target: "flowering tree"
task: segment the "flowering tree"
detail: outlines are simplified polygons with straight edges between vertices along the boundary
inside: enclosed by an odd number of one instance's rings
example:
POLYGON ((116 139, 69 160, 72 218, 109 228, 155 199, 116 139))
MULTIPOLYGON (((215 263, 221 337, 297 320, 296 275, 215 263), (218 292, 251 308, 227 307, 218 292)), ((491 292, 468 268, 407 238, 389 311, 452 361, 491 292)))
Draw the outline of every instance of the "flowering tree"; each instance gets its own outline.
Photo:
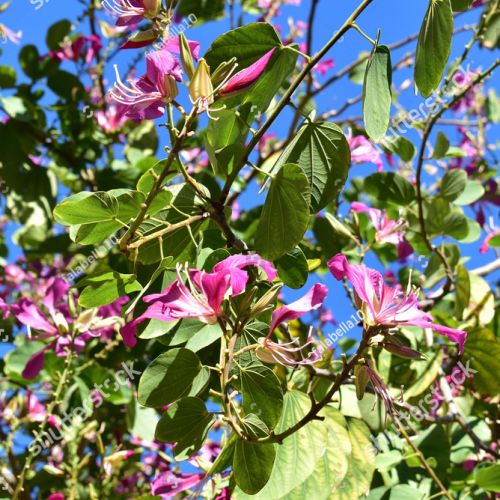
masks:
MULTIPOLYGON (((499 64, 499 0, 430 0, 423 20, 415 19, 415 34, 398 41, 361 28, 385 12, 376 0, 362 0, 320 45, 323 0, 302 1, 306 19, 291 20, 286 33, 282 10, 297 8, 301 0, 163 0, 85 0, 79 17, 54 23, 47 32, 46 46, 24 45, 19 50, 19 68, 0 65, 0 172, 4 213, 1 233, 0 319, 4 352, 0 392, 1 487, 4 498, 25 499, 182 498, 235 499, 492 498, 500 491, 497 439, 500 345, 494 281, 499 262, 500 229, 494 224, 499 204, 494 137, 500 117, 500 102, 488 81, 499 64), (336 83, 348 75, 354 97, 326 108, 319 100, 335 93, 336 83), (195 34, 205 26, 219 26, 220 35, 203 45, 195 34), (353 62, 337 70, 332 56, 340 43, 353 62), (358 56, 348 43, 358 36, 366 46, 358 56), (452 42, 460 36, 466 46, 450 58, 452 42), (485 255, 480 266, 469 262, 476 252, 485 255), (411 50, 396 62, 394 54, 404 47, 411 50)), ((21 44, 23 35, 0 23, 0 34, 6 44, 21 44)))

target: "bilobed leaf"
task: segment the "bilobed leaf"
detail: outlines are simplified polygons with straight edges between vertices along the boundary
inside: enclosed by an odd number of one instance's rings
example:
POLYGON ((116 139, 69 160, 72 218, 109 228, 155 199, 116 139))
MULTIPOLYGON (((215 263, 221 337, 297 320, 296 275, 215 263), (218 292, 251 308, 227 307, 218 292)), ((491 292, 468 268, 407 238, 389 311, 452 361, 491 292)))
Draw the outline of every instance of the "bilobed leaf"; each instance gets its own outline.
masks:
POLYGON ((387 131, 390 120, 390 113, 392 98, 391 92, 392 74, 392 69, 390 51, 387 46, 381 45, 375 48, 368 62, 364 79, 363 96, 363 113, 365 128, 369 136, 376 142, 383 137, 387 131))
POLYGON ((294 164, 285 164, 272 181, 260 219, 255 239, 255 248, 262 257, 271 261, 279 258, 295 247, 302 239, 307 229, 309 222, 310 189, 308 180, 300 167, 294 164))
POLYGON ((287 163, 295 163, 304 171, 311 187, 311 213, 315 213, 323 208, 329 203, 335 200, 345 183, 350 163, 350 151, 347 141, 340 128, 334 124, 326 122, 313 122, 307 121, 299 130, 295 137, 285 149, 271 171, 275 172, 287 163))
POLYGON ((416 84, 421 93, 425 97, 429 97, 432 93, 439 85, 445 69, 448 58, 450 53, 453 33, 453 15, 450 0, 429 0, 429 5, 422 24, 418 40, 414 76, 416 84))
MULTIPOLYGON (((241 491, 235 490, 235 499, 256 500, 265 500, 283 498, 312 475, 326 450, 329 428, 324 422, 312 421, 285 439, 282 444, 276 447, 276 457, 270 479, 265 486, 257 495, 249 497, 241 491)), ((307 395, 298 391, 290 391, 285 394, 283 412, 279 423, 275 431, 277 433, 282 432, 298 422, 308 411, 310 407, 310 400, 307 395)))
POLYGON ((467 178, 467 174, 464 170, 458 169, 454 169, 446 172, 442 179, 441 184, 440 193, 443 197, 449 201, 454 201, 461 195, 464 190, 466 186, 467 178))
POLYGON ((198 357, 194 353, 187 349, 172 349, 157 357, 148 365, 140 379, 138 391, 138 402, 144 406, 156 408, 169 404, 184 396, 188 395, 197 376, 202 369, 202 366, 198 357))
POLYGON ((390 153, 397 154, 403 161, 408 162, 412 160, 415 155, 416 151, 415 145, 409 140, 405 136, 390 135, 385 138, 381 141, 381 145, 390 153))
POLYGON ((185 397, 170 406, 163 414, 157 425, 155 433, 155 439, 162 442, 171 443, 177 443, 174 449, 174 454, 178 460, 183 460, 191 456, 201 448, 211 427, 215 421, 214 415, 208 412, 203 401, 195 397, 185 397))
POLYGON ((368 426, 361 420, 353 418, 347 418, 347 428, 351 443, 352 448, 352 452, 349 458, 349 466, 346 475, 342 482, 334 491, 334 498, 341 500, 348 500, 364 497, 369 490, 375 467, 374 461, 375 455, 368 426))
POLYGON ((283 395, 279 380, 272 370, 264 365, 259 363, 255 363, 242 367, 239 373, 243 400, 243 408, 246 414, 254 414, 260 418, 270 429, 273 429, 279 421, 283 407, 283 395))
POLYGON ((91 192, 82 192, 64 199, 54 210, 54 216, 58 222, 69 225, 105 222, 111 220, 118 215, 118 200, 113 196, 105 192, 89 193, 91 192))
POLYGON ((328 436, 324 452, 317 464, 315 472, 308 477, 305 481, 285 496, 283 500, 301 500, 305 498, 320 498, 325 499, 330 498, 331 493, 341 486, 348 472, 352 446, 345 418, 339 411, 327 405, 320 413, 328 427, 328 436))
POLYGON ((275 444, 263 444, 238 440, 235 447, 233 462, 234 477, 237 485, 247 494, 253 495, 259 492, 267 483, 271 474, 276 454, 275 444))

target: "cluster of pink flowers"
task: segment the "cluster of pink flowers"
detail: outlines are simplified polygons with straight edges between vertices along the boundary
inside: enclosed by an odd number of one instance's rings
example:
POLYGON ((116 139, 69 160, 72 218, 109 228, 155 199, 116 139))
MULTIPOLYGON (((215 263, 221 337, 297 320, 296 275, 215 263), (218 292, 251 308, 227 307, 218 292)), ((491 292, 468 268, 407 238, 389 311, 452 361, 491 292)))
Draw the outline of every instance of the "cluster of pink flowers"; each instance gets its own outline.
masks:
POLYGON ((375 147, 372 142, 362 135, 354 137, 347 137, 351 152, 351 161, 353 165, 365 163, 374 163, 377 167, 377 171, 380 172, 383 170, 383 166, 382 157, 379 151, 375 147))
POLYGON ((106 342, 112 339, 122 321, 120 317, 121 305, 129 299, 123 297, 109 305, 75 314, 76 294, 70 293, 70 286, 60 275, 61 269, 38 266, 35 270, 40 273, 37 278, 36 273, 11 263, 5 267, 5 276, 2 281, 6 288, 0 292, 0 310, 6 318, 12 315, 18 324, 28 328, 28 339, 46 342, 45 346, 29 359, 23 371, 23 378, 34 379, 43 368, 46 352, 52 351, 58 356, 65 357, 68 349, 80 352, 90 340, 97 337, 106 342))

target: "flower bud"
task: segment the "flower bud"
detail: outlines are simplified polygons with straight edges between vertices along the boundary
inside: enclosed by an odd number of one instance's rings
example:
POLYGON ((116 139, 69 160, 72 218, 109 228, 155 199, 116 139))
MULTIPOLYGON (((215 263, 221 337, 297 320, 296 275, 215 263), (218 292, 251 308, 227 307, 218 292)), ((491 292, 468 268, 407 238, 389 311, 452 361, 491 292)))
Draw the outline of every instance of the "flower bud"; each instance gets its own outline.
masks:
POLYGON ((258 315, 268 308, 269 305, 274 302, 282 286, 281 284, 275 284, 260 298, 254 306, 250 313, 250 317, 254 317, 258 315))
POLYGON ((183 32, 179 37, 180 57, 185 71, 189 79, 192 79, 195 72, 193 58, 189 44, 183 32))
POLYGON ((410 348, 401 343, 393 343, 391 338, 391 342, 382 343, 382 347, 388 351, 403 358, 419 360, 419 359, 423 359, 421 353, 410 348))
POLYGON ((159 33, 157 29, 152 28, 144 31, 139 31, 130 36, 126 42, 120 47, 121 49, 136 48, 141 48, 150 45, 158 39, 159 33))
POLYGON ((213 103, 213 86, 210 74, 210 68, 203 58, 200 60, 189 85, 189 94, 193 103, 200 103, 205 107, 208 105, 213 103))
POLYGON ((354 369, 355 380, 356 394, 358 400, 362 400, 368 383, 370 379, 367 366, 363 364, 364 365, 356 365, 354 369))
POLYGON ((212 76, 212 80, 214 85, 219 85, 229 74, 231 70, 238 60, 234 57, 229 60, 230 61, 223 62, 217 67, 212 76))
POLYGON ((177 83, 174 77, 170 75, 165 75, 164 78, 164 89, 167 102, 170 102, 176 98, 178 94, 178 88, 177 83))

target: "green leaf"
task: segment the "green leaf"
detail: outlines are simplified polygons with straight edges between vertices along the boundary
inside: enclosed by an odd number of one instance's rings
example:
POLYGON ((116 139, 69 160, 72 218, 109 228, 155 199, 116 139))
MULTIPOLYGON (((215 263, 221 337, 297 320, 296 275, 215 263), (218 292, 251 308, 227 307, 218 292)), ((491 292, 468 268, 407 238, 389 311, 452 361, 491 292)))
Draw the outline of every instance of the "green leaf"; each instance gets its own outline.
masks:
MULTIPOLYGON (((326 450, 329 429, 327 425, 319 421, 312 421, 285 439, 281 445, 277 446, 276 457, 270 479, 262 490, 254 497, 250 497, 254 500, 263 500, 283 498, 315 472, 317 465, 323 457, 326 450)), ((296 391, 290 391, 285 394, 283 412, 279 423, 276 429, 276 433, 282 432, 298 422, 310 409, 310 400, 306 394, 296 391)), ((250 499, 241 492, 235 492, 235 499, 250 499)))
POLYGON ((365 496, 369 490, 375 468, 374 462, 375 454, 371 440, 370 430, 362 420, 351 418, 347 418, 347 428, 352 448, 352 452, 349 458, 349 467, 346 475, 343 481, 335 491, 335 498, 341 500, 350 500, 356 498, 361 498, 365 496))
POLYGON ((490 122, 496 124, 500 123, 500 100, 497 95, 495 89, 491 88, 488 92, 487 100, 486 101, 486 105, 487 115, 490 122))
POLYGON ((406 206, 416 199, 416 194, 415 187, 403 177, 398 174, 390 172, 383 172, 370 175, 365 180, 365 188, 369 194, 379 199, 382 199, 397 205, 406 206))
POLYGON ((274 47, 278 47, 282 46, 280 37, 274 27, 268 23, 251 23, 225 33, 216 39, 209 48, 205 56, 205 59, 210 67, 214 70, 222 63, 236 57, 238 64, 238 70, 248 67, 274 47))
POLYGON ((118 202, 115 197, 105 192, 89 193, 91 192, 82 192, 64 199, 54 210, 54 216, 58 222, 69 225, 104 222, 114 219, 118 214, 118 202))
POLYGON ((429 0, 429 5, 422 24, 418 40, 414 76, 415 82, 423 97, 429 97, 438 86, 443 75, 450 52, 453 34, 453 15, 450 0, 429 0))
POLYGON ((434 146, 433 158, 436 159, 444 158, 446 155, 450 147, 450 142, 446 135, 439 130, 437 137, 435 147, 434 146))
POLYGON ((477 181, 467 180, 465 187, 463 191, 458 198, 454 200, 454 204, 462 206, 465 205, 469 205, 480 199, 484 195, 485 191, 484 187, 477 181))
POLYGON ((444 175, 441 182, 440 193, 443 197, 449 201, 453 201, 457 199, 463 192, 466 186, 467 180, 467 174, 464 170, 458 169, 453 169, 447 171, 444 175))
POLYGON ((305 174, 311 187, 311 212, 315 213, 323 208, 329 203, 335 200, 345 183, 350 163, 350 151, 347 141, 340 128, 334 124, 323 122, 314 122, 306 121, 294 138, 285 149, 274 166, 271 173, 275 172, 288 163, 298 164, 305 174))
POLYGON ((183 460, 193 455, 200 449, 204 442, 211 427, 215 421, 214 415, 208 412, 203 401, 201 399, 193 397, 185 397, 176 402, 164 412, 156 427, 155 435, 155 439, 161 442, 172 443, 177 443, 174 449, 174 454, 178 460, 183 460))
POLYGON ((274 429, 280 418, 283 407, 283 395, 279 380, 272 370, 262 364, 253 363, 242 367, 239 373, 243 403, 243 408, 246 414, 254 414, 267 425, 270 429, 274 429))
POLYGON ((463 319, 464 311, 468 306, 470 301, 470 297, 471 289, 469 273, 464 266, 460 265, 457 268, 457 275, 455 283, 456 291, 455 316, 459 319, 463 319))
POLYGON ((390 153, 397 154, 402 160, 406 162, 410 162, 415 155, 416 151, 415 145, 404 136, 391 135, 386 137, 381 141, 381 145, 390 153))
POLYGON ((218 19, 224 16, 224 12, 225 4, 224 0, 181 0, 178 7, 178 14, 189 19, 189 16, 196 16, 196 21, 205 21, 218 19))
POLYGON ((276 452, 274 444, 262 444, 240 440, 236 441, 233 463, 233 467, 235 482, 245 493, 253 495, 262 490, 268 481, 275 461, 276 452))
POLYGON ((500 358, 500 342, 490 330, 481 328, 474 328, 468 332, 468 337, 465 345, 464 356, 465 360, 470 360, 471 367, 479 373, 474 373, 473 384, 480 393, 494 397, 500 394, 500 380, 497 373, 497 365, 500 358))
POLYGON ((15 69, 9 66, 4 65, 0 65, 0 87, 5 89, 14 87, 16 83, 17 78, 15 69))
POLYGON ((486 29, 481 39, 481 46, 488 49, 492 50, 500 48, 500 13, 495 13, 492 17, 489 23, 487 24, 486 29))
POLYGON ((61 20, 50 27, 47 32, 46 39, 46 43, 49 49, 53 51, 56 51, 60 49, 60 45, 66 36, 70 34, 71 28, 71 22, 67 20, 61 20))
POLYGON ((330 498, 331 493, 342 487, 342 484, 348 472, 352 445, 347 429, 347 422, 340 412, 331 407, 327 406, 320 412, 320 416, 325 418, 324 421, 328 428, 328 436, 325 445, 325 452, 318 462, 314 473, 310 475, 307 479, 284 497, 287 500, 301 500, 305 498, 330 498))
POLYGON ((240 104, 249 103, 255 107, 256 111, 266 111, 272 99, 283 83, 293 70, 296 64, 297 54, 288 47, 283 47, 280 37, 273 26, 268 23, 260 22, 258 23, 251 23, 225 33, 214 41, 204 57, 213 71, 222 63, 235 57, 238 64, 238 71, 246 68, 255 62, 271 49, 276 49, 266 69, 255 84, 241 95, 224 99, 224 104, 230 108, 240 104))
POLYGON ((25 74, 30 78, 34 80, 38 77, 39 73, 40 60, 40 56, 37 49, 34 45, 27 45, 21 48, 19 55, 19 59, 20 65, 25 74))
POLYGON ((85 286, 86 287, 79 296, 78 303, 85 308, 89 308, 100 307, 113 302, 120 297, 138 291, 142 290, 141 284, 136 281, 135 275, 129 274, 123 274, 113 271, 102 274, 94 275, 87 278, 78 283, 79 287, 85 286))
POLYGON ((382 45, 376 47, 372 53, 367 66, 364 80, 363 95, 363 113, 365 128, 369 136, 376 142, 383 137, 387 131, 390 120, 390 114, 392 98, 391 90, 392 78, 392 67, 389 47, 382 45))
POLYGON ((500 493, 500 463, 490 465, 477 467, 474 471, 474 480, 479 487, 485 490, 500 493))
POLYGON ((260 219, 255 238, 255 247, 258 253, 264 258, 272 261, 277 259, 293 249, 302 239, 307 229, 309 221, 310 188, 307 178, 299 166, 292 164, 285 164, 272 181, 260 219))
POLYGON ((451 4, 453 12, 461 12, 467 10, 471 5, 474 0, 451 0, 451 4))
POLYGON ((196 355, 189 349, 172 349, 154 359, 151 364, 147 367, 140 379, 138 391, 138 402, 144 406, 157 408, 173 402, 190 393, 193 384, 195 380, 202 368, 200 361, 196 355))
POLYGON ((296 247, 277 260, 275 263, 280 278, 286 286, 295 289, 299 289, 304 286, 308 278, 308 263, 306 257, 300 247, 296 247))
POLYGON ((78 98, 75 94, 84 95, 84 88, 81 82, 77 76, 66 71, 59 70, 49 75, 47 79, 47 86, 58 96, 72 103, 78 98))

